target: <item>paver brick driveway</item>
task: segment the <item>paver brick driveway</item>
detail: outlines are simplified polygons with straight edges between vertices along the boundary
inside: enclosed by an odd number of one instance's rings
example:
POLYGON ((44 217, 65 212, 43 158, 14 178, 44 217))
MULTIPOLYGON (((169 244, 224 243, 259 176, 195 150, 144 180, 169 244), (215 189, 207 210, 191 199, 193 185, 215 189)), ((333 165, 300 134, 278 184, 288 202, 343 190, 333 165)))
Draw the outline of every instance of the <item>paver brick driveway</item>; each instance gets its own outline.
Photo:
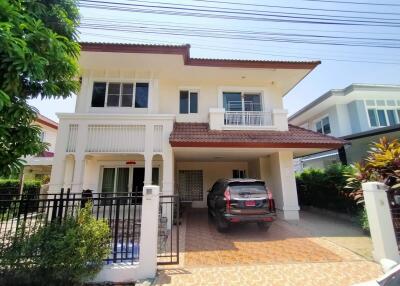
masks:
POLYGON ((294 233, 278 224, 273 224, 267 232, 263 232, 259 230, 256 224, 245 224, 233 225, 229 233, 219 233, 213 223, 208 221, 203 212, 193 212, 188 214, 188 222, 186 230, 185 261, 186 266, 234 265, 264 263, 316 262, 341 261, 341 257, 329 250, 322 247, 301 235, 294 233))
POLYGON ((181 265, 160 270, 156 285, 299 285, 303 286, 312 285, 348 285, 378 277, 382 273, 378 265, 340 246, 320 237, 310 236, 299 227, 280 220, 276 221, 267 232, 260 231, 255 224, 246 224, 233 226, 229 232, 223 234, 218 232, 214 224, 208 220, 206 210, 188 212, 181 234, 182 244, 181 265))

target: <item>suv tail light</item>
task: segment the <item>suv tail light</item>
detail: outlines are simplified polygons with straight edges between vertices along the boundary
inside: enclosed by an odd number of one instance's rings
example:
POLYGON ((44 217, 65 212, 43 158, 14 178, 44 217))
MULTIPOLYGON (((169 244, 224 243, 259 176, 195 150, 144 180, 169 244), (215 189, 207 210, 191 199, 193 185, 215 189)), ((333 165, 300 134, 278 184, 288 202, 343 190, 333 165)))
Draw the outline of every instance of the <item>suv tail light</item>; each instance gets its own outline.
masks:
POLYGON ((276 211, 275 207, 275 203, 273 198, 272 193, 270 190, 266 189, 267 193, 268 203, 268 207, 270 212, 274 212, 276 211))
POLYGON ((229 214, 231 207, 231 196, 229 186, 224 192, 224 197, 226 201, 226 210, 229 214))

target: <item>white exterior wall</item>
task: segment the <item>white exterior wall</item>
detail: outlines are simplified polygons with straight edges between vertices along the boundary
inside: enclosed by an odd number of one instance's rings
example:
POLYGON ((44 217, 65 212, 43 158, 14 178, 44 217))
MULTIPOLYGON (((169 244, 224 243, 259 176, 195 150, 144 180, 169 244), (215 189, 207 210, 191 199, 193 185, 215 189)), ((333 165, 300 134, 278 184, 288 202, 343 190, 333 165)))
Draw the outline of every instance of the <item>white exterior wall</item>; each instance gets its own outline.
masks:
MULTIPOLYGON (((198 207, 202 208, 207 206, 207 195, 212 186, 218 179, 225 178, 232 178, 232 170, 237 169, 246 170, 246 173, 248 173, 248 162, 185 162, 181 162, 177 161, 176 164, 176 173, 175 177, 177 181, 179 170, 203 170, 203 200, 194 202, 192 204, 193 207, 198 207)), ((176 181, 176 185, 180 182, 176 181)))
POLYGON ((265 157, 260 158, 260 173, 261 179, 265 181, 267 186, 273 194, 276 204, 276 208, 283 211, 284 219, 289 220, 299 220, 299 209, 293 162, 293 151, 280 151, 265 157))
POLYGON ((86 70, 83 76, 80 94, 77 99, 76 110, 77 113, 100 113, 105 114, 109 113, 130 114, 172 114, 176 115, 176 121, 181 122, 208 122, 210 108, 223 108, 222 92, 229 91, 257 92, 261 94, 264 110, 270 112, 274 109, 283 109, 282 96, 282 91, 275 86, 265 85, 258 81, 249 82, 245 84, 240 84, 236 81, 231 79, 225 79, 220 77, 208 79, 195 78, 191 80, 182 80, 180 81, 165 79, 156 75, 156 71, 140 73, 140 78, 138 78, 139 72, 134 70, 128 71, 112 71, 86 70), (109 82, 149 82, 149 108, 119 107, 98 107, 94 108, 90 106, 92 97, 93 83, 102 81, 109 82), (198 113, 194 114, 179 114, 179 90, 194 90, 198 92, 198 113))

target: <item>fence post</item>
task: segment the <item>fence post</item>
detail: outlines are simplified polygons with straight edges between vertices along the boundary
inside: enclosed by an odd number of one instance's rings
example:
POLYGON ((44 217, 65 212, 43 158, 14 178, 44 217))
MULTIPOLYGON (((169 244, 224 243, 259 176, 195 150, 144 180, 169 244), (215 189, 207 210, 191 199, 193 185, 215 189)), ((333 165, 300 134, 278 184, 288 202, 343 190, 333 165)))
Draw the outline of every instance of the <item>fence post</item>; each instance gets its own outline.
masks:
POLYGON ((399 250, 395 236, 390 209, 390 208, 386 191, 387 191, 389 187, 382 183, 376 182, 368 182, 362 184, 365 203, 373 245, 373 256, 375 260, 379 262, 381 259, 385 258, 400 262, 399 250))
POLYGON ((159 215, 159 186, 147 185, 143 188, 142 212, 141 221, 140 244, 139 263, 140 275, 139 279, 147 278, 151 278, 155 276, 157 267, 157 251, 159 215))

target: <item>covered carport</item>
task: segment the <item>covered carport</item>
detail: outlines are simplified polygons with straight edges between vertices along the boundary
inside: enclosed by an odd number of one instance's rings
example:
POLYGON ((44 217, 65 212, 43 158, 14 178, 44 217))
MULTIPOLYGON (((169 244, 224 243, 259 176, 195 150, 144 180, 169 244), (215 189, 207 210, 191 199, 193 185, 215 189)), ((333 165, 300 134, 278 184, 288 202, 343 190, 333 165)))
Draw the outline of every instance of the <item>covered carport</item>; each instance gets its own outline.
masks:
POLYGON ((346 141, 290 125, 288 131, 254 130, 232 130, 222 131, 210 130, 207 123, 176 123, 170 137, 170 142, 173 149, 175 161, 175 180, 176 190, 184 202, 191 202, 192 207, 206 207, 206 200, 207 192, 218 178, 245 177, 263 179, 273 193, 277 209, 280 210, 285 220, 299 220, 299 210, 293 163, 293 156, 299 156, 339 147, 343 145, 346 141))

